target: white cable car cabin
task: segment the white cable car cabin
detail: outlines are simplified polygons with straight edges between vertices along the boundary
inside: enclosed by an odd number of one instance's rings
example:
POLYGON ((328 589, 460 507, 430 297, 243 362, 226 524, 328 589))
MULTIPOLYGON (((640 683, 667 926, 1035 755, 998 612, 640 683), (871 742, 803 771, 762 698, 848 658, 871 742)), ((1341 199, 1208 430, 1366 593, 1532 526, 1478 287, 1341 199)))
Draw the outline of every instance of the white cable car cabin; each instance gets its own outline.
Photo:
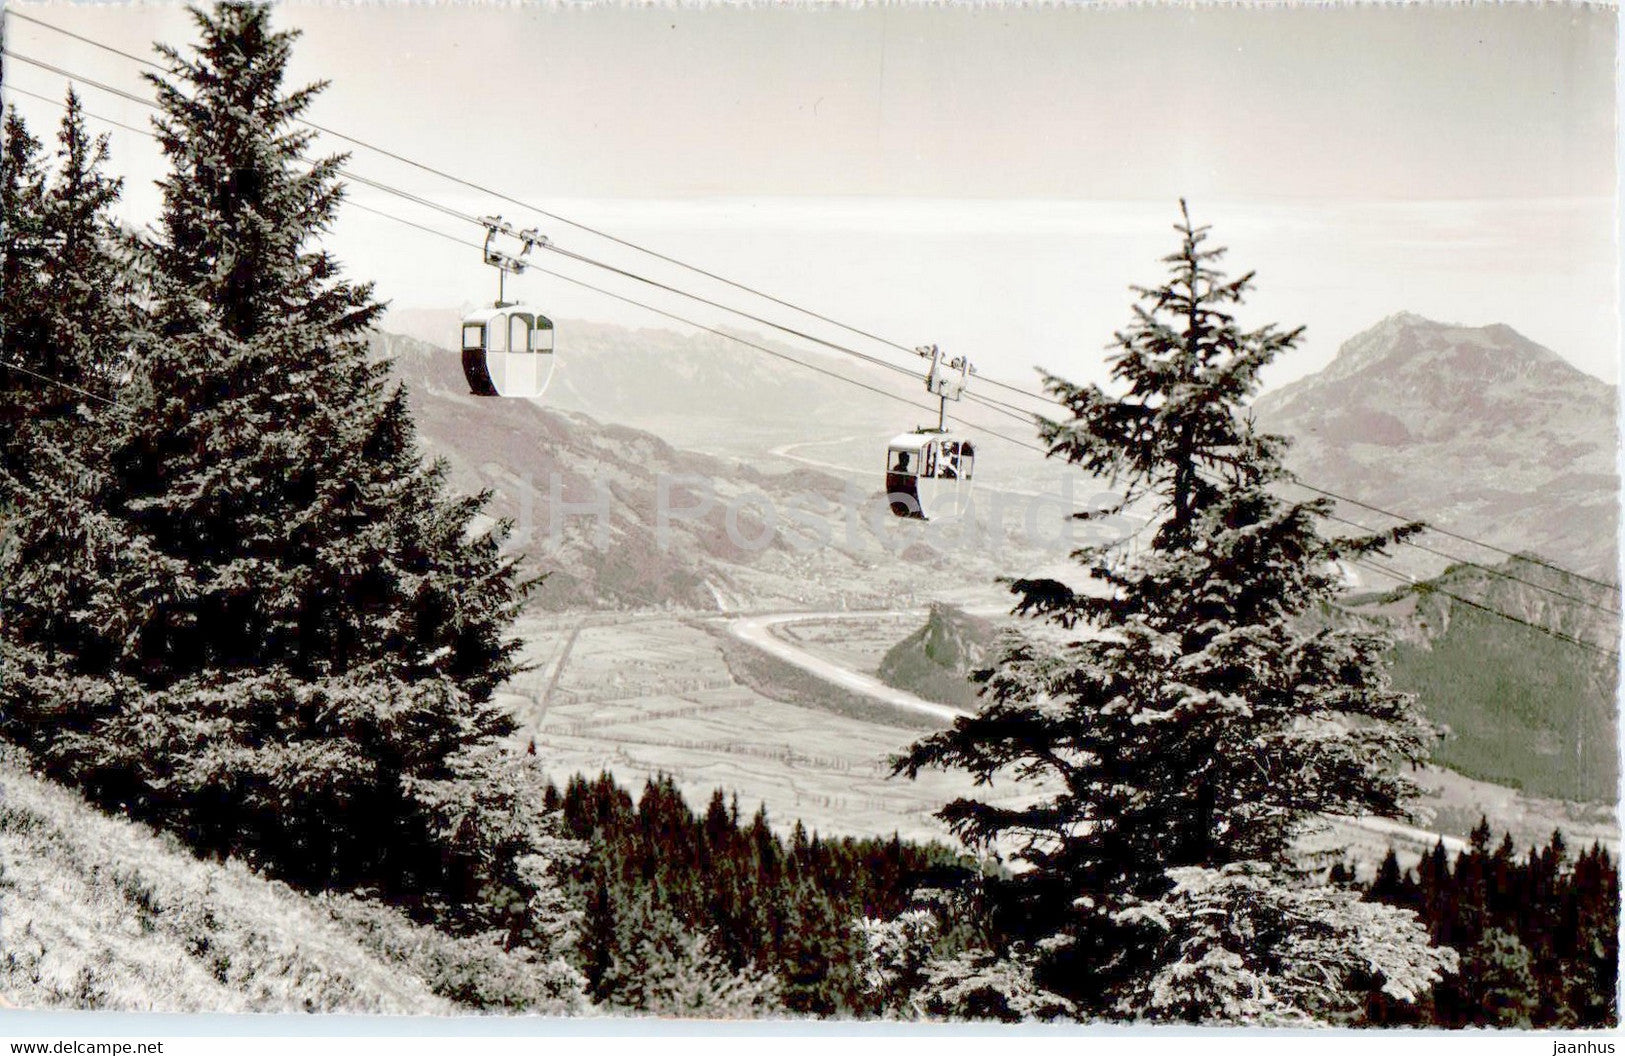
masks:
POLYGON ((961 515, 969 508, 975 453, 973 442, 940 431, 924 431, 899 435, 888 444, 886 472, 887 497, 892 514, 900 517, 928 520, 961 515))
POLYGON ((482 396, 533 398, 541 396, 548 386, 555 366, 553 323, 530 307, 518 304, 503 304, 469 313, 462 320, 462 365, 471 393, 482 396))

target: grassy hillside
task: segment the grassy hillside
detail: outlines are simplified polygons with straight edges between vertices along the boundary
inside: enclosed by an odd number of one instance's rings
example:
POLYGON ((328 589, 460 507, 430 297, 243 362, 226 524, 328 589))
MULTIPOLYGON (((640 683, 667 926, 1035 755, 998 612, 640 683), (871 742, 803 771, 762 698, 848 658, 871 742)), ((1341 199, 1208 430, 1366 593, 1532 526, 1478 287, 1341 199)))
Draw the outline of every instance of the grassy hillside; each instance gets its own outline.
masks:
MULTIPOLYGON (((1615 731, 1615 668, 1603 651, 1615 650, 1620 625, 1607 609, 1616 603, 1608 590, 1522 558, 1512 558, 1490 572, 1470 566, 1454 566, 1432 581, 1394 591, 1351 598, 1333 619, 1374 625, 1396 637, 1392 673, 1398 689, 1418 694, 1428 715, 1450 729, 1433 754, 1435 762, 1470 778, 1518 789, 1536 797, 1592 803, 1614 802, 1620 768, 1615 731), (1525 623, 1504 619, 1457 600, 1452 595, 1508 614, 1525 623), (1538 630, 1544 627, 1589 645, 1589 649, 1538 630)), ((974 709, 979 703, 968 673, 982 662, 993 633, 991 624, 939 604, 924 625, 889 649, 877 672, 883 681, 928 699, 974 709)))
POLYGON ((524 965, 477 939, 458 939, 412 924, 391 908, 347 897, 309 897, 254 873, 241 863, 200 861, 172 837, 96 811, 75 793, 30 774, 14 749, 0 747, 0 999, 13 1007, 178 1012, 326 1012, 396 1014, 447 1014, 476 1007, 541 1010, 524 965))
POLYGON ((1619 764, 1613 717, 1615 672, 1597 657, 1549 635, 1462 605, 1453 605, 1447 628, 1427 642, 1403 642, 1394 650, 1394 677, 1397 687, 1418 694, 1429 715, 1452 730, 1435 751, 1435 760, 1467 776, 1519 788, 1540 796, 1603 802, 1616 798, 1619 764))
POLYGON ((1614 803, 1619 766, 1615 731, 1616 667, 1611 654, 1617 650, 1620 631, 1617 594, 1602 585, 1567 574, 1524 557, 1514 557, 1493 568, 1457 565, 1431 580, 1384 593, 1349 598, 1336 618, 1370 624, 1397 637, 1392 669, 1397 687, 1417 694, 1430 717, 1450 727, 1450 733, 1435 751, 1435 761, 1469 777, 1519 789, 1539 797, 1596 803, 1614 803))

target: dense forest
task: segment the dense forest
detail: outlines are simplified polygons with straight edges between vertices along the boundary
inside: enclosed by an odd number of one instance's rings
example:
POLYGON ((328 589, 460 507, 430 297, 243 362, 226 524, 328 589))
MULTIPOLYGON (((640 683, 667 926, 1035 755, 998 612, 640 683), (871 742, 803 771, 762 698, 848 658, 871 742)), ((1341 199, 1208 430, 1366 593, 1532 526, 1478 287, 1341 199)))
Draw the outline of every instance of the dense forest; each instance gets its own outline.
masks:
MULTIPOLYGON (((572 886, 584 906, 579 961, 593 998, 627 1009, 678 1012, 668 979, 700 970, 702 954, 734 980, 769 977, 771 986, 744 987, 764 1010, 825 1015, 855 1015, 881 1011, 864 983, 865 945, 859 921, 893 919, 921 901, 954 897, 955 905, 968 906, 976 877, 975 864, 942 844, 921 845, 896 838, 828 839, 807 833, 798 821, 786 841, 771 830, 764 807, 741 820, 737 800, 717 789, 703 814, 694 813, 668 777, 648 781, 636 801, 606 773, 592 780, 577 776, 562 791, 549 787, 547 804, 562 810, 568 831, 592 848, 574 874, 572 886)), ((973 920, 959 919, 955 931, 937 944, 938 952, 956 951, 977 938, 973 920)))
POLYGON ((1412 1006, 1397 1005, 1374 996, 1369 1009, 1372 1023, 1431 1025, 1447 1027, 1592 1028, 1617 1024, 1619 881, 1617 861, 1596 844, 1573 857, 1559 831, 1546 846, 1518 855, 1509 834, 1495 845, 1487 820, 1475 828, 1468 848, 1451 861, 1441 842, 1413 871, 1402 871, 1392 850, 1383 861, 1368 892, 1372 899, 1413 910, 1426 923, 1435 941, 1461 952, 1460 971, 1436 985, 1427 999, 1412 1006))
POLYGON ((1061 635, 1009 620, 979 674, 978 712, 923 736, 891 762, 899 780, 933 769, 960 772, 971 791, 936 814, 964 848, 775 831, 762 809, 746 817, 722 790, 696 813, 665 777, 633 796, 606 776, 551 785, 544 759, 511 750, 516 721, 495 693, 518 669, 515 626, 528 592, 502 522, 485 529, 487 496, 456 494, 444 465, 424 457, 405 391, 367 341, 383 305, 321 247, 343 204, 342 157, 317 157, 302 117, 321 88, 284 87, 295 34, 274 30, 269 4, 222 3, 193 15, 199 42, 151 77, 167 171, 158 218, 140 233, 114 219, 122 188, 71 92, 53 151, 8 111, 0 160, 0 427, 0 735, 102 810, 147 822, 199 857, 240 862, 313 900, 342 899, 354 917, 407 918, 435 941, 377 939, 403 960, 439 950, 434 994, 465 1007, 548 1013, 631 1012, 701 1016, 791 1015, 1257 1024, 1599 1025, 1616 1020, 1618 865, 1598 847, 1571 858, 1560 838, 1520 859, 1484 825, 1454 864, 1440 847, 1411 878, 1391 858, 1367 892, 1344 870, 1305 870, 1298 838, 1325 815, 1407 818, 1440 728, 1389 676, 1392 639, 1368 628, 1323 627, 1303 618, 1341 596, 1339 562, 1383 551, 1420 527, 1332 537, 1330 501, 1282 498, 1284 439, 1259 433, 1247 408, 1264 367, 1300 342, 1301 329, 1242 329, 1233 316, 1253 277, 1229 278, 1183 202, 1163 284, 1141 288, 1110 360, 1112 390, 1047 378, 1064 417, 1035 423, 1049 454, 1156 508, 1139 552, 1077 551, 1084 591, 1053 580, 1014 580, 1015 615, 1058 625, 1061 635), (1024 793, 983 799, 995 777, 1024 793))
MULTIPOLYGON (((667 776, 650 779, 636 798, 606 774, 548 787, 548 804, 562 810, 569 832, 591 848, 573 870, 568 885, 586 908, 577 960, 594 998, 613 1008, 668 1013, 904 1015, 912 1011, 875 984, 863 921, 892 920, 911 912, 928 914, 938 923, 932 953, 940 957, 975 949, 989 942, 991 922, 977 893, 986 863, 980 864, 942 845, 890 839, 823 839, 796 824, 787 840, 772 831, 764 807, 743 819, 736 799, 716 789, 703 813, 694 812, 667 776)), ((1370 882, 1356 885, 1353 863, 1332 866, 1331 880, 1360 888, 1367 899, 1415 912, 1437 943, 1460 951, 1460 967, 1417 1003, 1396 1002, 1373 986, 1357 1023, 1436 1027, 1591 1028, 1617 1023, 1619 886, 1616 860, 1598 845, 1572 856, 1558 832, 1547 846, 1518 855, 1508 833, 1496 844, 1487 820, 1476 827, 1467 850, 1452 859, 1441 843, 1412 870, 1402 870, 1392 849, 1370 882)))

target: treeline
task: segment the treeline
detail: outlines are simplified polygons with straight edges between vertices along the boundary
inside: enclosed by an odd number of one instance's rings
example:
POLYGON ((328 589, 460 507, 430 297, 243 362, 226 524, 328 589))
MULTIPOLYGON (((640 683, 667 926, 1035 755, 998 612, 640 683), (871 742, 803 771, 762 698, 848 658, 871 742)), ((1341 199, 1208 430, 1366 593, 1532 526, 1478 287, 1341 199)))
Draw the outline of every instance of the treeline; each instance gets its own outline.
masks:
POLYGON ((1473 831, 1468 848, 1451 861, 1441 843, 1411 871, 1403 871, 1390 850, 1367 893, 1370 899, 1413 910, 1428 927, 1435 943, 1455 948, 1462 955, 1459 970, 1435 985, 1429 996, 1414 1004, 1400 1004, 1375 996, 1367 1009, 1371 1023, 1450 1027, 1591 1028, 1616 1025, 1620 910, 1618 862, 1596 843, 1573 857, 1559 831, 1546 846, 1518 856, 1509 833, 1491 850, 1492 835, 1486 819, 1473 831))
MULTIPOLYGON (((887 951, 876 944, 874 927, 921 918, 930 922, 921 956, 942 961, 996 947, 1000 938, 981 898, 978 864, 943 844, 876 838, 820 838, 797 823, 787 838, 773 833, 764 807, 743 817, 736 798, 716 789, 703 813, 693 809, 666 775, 647 781, 636 798, 606 773, 547 788, 547 805, 562 812, 567 832, 590 848, 564 885, 585 911, 574 963, 588 981, 588 994, 609 1009, 673 1015, 805 1014, 868 1017, 914 1016, 921 1010, 876 979, 887 951)), ((1351 1025, 1532 1028, 1605 1027, 1617 1022, 1619 883, 1617 862, 1598 845, 1571 856, 1560 834, 1520 857, 1508 833, 1496 846, 1486 820, 1454 861, 1441 844, 1408 872, 1389 851, 1364 897, 1415 913, 1435 943, 1458 951, 1460 966, 1414 1003, 1373 992, 1351 1025)), ((1339 887, 1356 886, 1352 866, 1338 865, 1329 879, 1339 887)), ((998 1002, 980 1011, 998 1017, 998 1002)))
POLYGON ((975 863, 942 844, 879 838, 822 838, 797 822, 787 840, 773 833, 764 807, 742 819, 737 800, 717 789, 702 815, 691 809, 669 776, 647 781, 636 800, 606 773, 590 780, 578 774, 560 790, 549 786, 546 804, 562 811, 568 833, 591 846, 569 885, 585 909, 578 959, 591 996, 611 1007, 672 1014, 803 1014, 848 1016, 880 1013, 878 997, 863 979, 869 953, 859 921, 895 919, 929 891, 954 900, 957 920, 936 942, 937 953, 952 953, 983 939, 983 925, 974 912, 975 863))

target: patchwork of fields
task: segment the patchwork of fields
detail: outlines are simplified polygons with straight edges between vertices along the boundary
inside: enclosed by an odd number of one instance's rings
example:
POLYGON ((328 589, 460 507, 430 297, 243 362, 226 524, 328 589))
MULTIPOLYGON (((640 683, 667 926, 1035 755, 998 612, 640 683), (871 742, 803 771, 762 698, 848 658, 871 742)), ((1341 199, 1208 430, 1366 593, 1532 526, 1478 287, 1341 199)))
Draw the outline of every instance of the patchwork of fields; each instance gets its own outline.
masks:
MULTIPOLYGON (((948 838, 933 812, 950 799, 973 791, 963 774, 926 774, 915 781, 891 777, 888 759, 931 728, 914 716, 882 708, 762 654, 724 634, 725 617, 664 612, 581 616, 533 615, 521 624, 529 670, 509 684, 504 697, 519 719, 521 746, 533 739, 555 780, 607 770, 628 786, 660 771, 672 775, 692 804, 701 805, 717 786, 737 792, 742 812, 764 803, 775 827, 788 828, 797 818, 823 834, 897 834, 914 839, 948 838)), ((1574 845, 1596 841, 1618 848, 1618 826, 1612 808, 1539 797, 1432 767, 1417 777, 1426 790, 1423 825, 1462 839, 1484 813, 1498 832, 1510 831, 1521 848, 1547 839, 1560 826, 1574 845)), ((775 626, 774 633, 805 652, 856 671, 872 672, 887 649, 921 622, 924 613, 798 621, 775 626)), ((1314 843, 1319 848, 1345 847, 1357 862, 1374 863, 1392 844, 1406 860, 1419 855, 1427 843, 1417 831, 1378 824, 1339 824, 1314 843)), ((978 789, 977 796, 1020 798, 1014 788, 978 789)))
POLYGON ((963 775, 927 774, 915 781, 891 777, 890 758, 927 730, 914 719, 872 707, 861 711, 849 697, 812 679, 757 666, 747 647, 721 635, 721 620, 675 615, 605 615, 582 618, 533 617, 525 622, 526 659, 537 666, 508 685, 506 699, 519 717, 521 745, 533 739, 555 780, 607 770, 631 786, 660 771, 671 775, 692 803, 701 806, 717 786, 737 791, 744 813, 764 802, 775 826, 788 827, 796 818, 825 835, 891 834, 918 839, 947 838, 946 828, 931 815, 944 803, 971 790, 963 775), (571 645, 563 670, 555 670, 566 643, 571 645))

